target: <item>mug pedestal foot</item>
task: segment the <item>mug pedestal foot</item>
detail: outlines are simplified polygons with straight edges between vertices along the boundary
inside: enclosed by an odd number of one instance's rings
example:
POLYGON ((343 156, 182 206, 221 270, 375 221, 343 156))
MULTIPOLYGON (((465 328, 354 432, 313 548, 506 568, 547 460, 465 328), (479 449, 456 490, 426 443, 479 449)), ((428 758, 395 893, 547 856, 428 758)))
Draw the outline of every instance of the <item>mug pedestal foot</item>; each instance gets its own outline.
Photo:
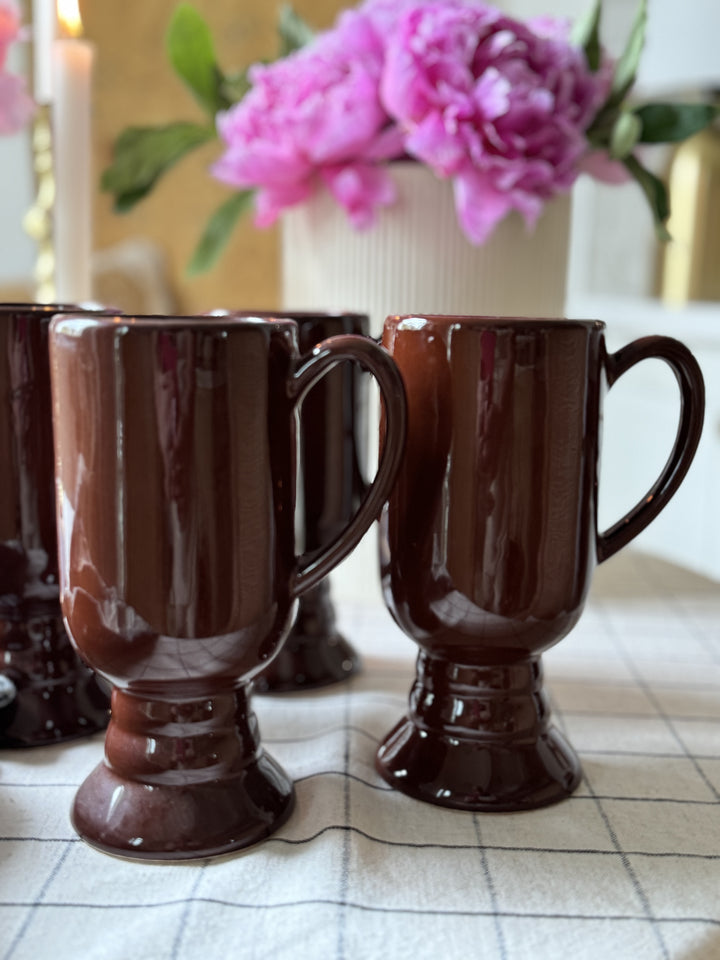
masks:
POLYGON ((23 748, 48 745, 88 736, 106 728, 109 716, 109 699, 94 673, 79 659, 65 632, 59 610, 57 614, 37 616, 24 621, 0 620, 0 648, 3 652, 2 673, 6 692, 0 711, 0 748, 23 748))
POLYGON ((539 657, 505 666, 477 666, 457 664, 420 654, 417 679, 410 696, 410 712, 381 743, 376 760, 377 770, 390 785, 412 797, 442 806, 473 811, 518 811, 544 806, 565 799, 575 790, 581 778, 580 761, 561 733, 549 724, 549 710, 542 686, 542 671, 539 657))
POLYGON ((253 680, 254 690, 259 693, 274 693, 295 692, 324 686, 344 681, 360 669, 360 659, 350 644, 336 629, 335 616, 330 597, 329 584, 326 580, 300 597, 297 617, 291 631, 278 654, 264 671, 253 680))
POLYGON ((156 860, 187 860, 222 855, 251 845, 267 837, 288 819, 294 804, 294 785, 279 765, 260 746, 255 715, 248 708, 246 692, 242 689, 224 694, 172 702, 151 700, 117 690, 113 691, 112 716, 106 737, 106 756, 79 788, 72 810, 73 826, 83 839, 104 852, 135 859, 156 860))

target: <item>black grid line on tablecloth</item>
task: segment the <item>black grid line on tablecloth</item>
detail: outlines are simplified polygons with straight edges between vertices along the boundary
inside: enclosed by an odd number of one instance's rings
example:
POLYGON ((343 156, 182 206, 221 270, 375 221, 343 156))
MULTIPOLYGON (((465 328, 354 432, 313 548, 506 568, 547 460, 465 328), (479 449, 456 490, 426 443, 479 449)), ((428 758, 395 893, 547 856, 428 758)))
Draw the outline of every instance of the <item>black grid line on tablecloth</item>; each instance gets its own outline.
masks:
MULTIPOLYGON (((589 790, 590 796, 595 802, 612 843, 615 852, 619 858, 637 896, 640 901, 644 918, 650 922, 653 932, 664 960, 670 960, 666 945, 662 933, 652 912, 648 898, 639 880, 628 859, 627 853, 619 842, 614 829, 601 801, 594 791, 586 770, 584 770, 582 784, 589 790)), ((563 713, 553 700, 553 707, 557 724, 567 736, 567 732, 563 713)))
MULTIPOLYGON (((616 849, 625 870, 630 878, 633 887, 641 902, 643 913, 651 924, 663 957, 669 959, 668 951, 656 918, 653 913, 648 897, 637 875, 629 861, 628 854, 623 848, 619 841, 611 821, 601 801, 595 797, 597 805, 612 841, 613 845, 616 849)), ((586 775, 585 781, 592 792, 592 787, 589 783, 586 775)))
POLYGON ((345 732, 343 743, 343 807, 344 827, 341 854, 339 911, 337 935, 337 960, 345 960, 346 952, 346 941, 347 908, 350 880, 351 858, 350 828, 351 806, 351 798, 348 779, 350 764, 351 738, 351 700, 348 686, 343 697, 344 724, 345 732))
POLYGON ((498 913, 497 897, 491 870, 488 861, 486 846, 482 843, 482 832, 478 815, 473 813, 472 820, 482 864, 482 872, 488 887, 496 936, 501 960, 506 960, 507 952, 502 922, 502 918, 498 913))
POLYGON ((191 908, 197 902, 195 896, 203 878, 203 872, 208 864, 207 860, 199 866, 195 880, 190 895, 184 903, 172 944, 171 955, 171 960, 177 960, 177 959, 191 908))
MULTIPOLYGON (((413 850, 466 851, 479 849, 478 843, 470 843, 466 844, 409 842, 395 841, 374 836, 365 831, 351 825, 339 824, 328 824, 313 834, 301 839, 291 839, 277 835, 269 836, 264 842, 269 845, 306 846, 329 833, 350 834, 376 844, 390 848, 395 847, 413 850)), ((615 857, 619 855, 618 850, 587 847, 572 849, 560 847, 526 845, 522 847, 489 843, 482 843, 482 849, 486 851, 515 852, 519 850, 530 855, 535 854, 558 854, 570 856, 584 856, 615 857)), ((697 860, 711 862, 720 861, 720 854, 710 854, 668 851, 664 852, 635 849, 625 849, 625 855, 641 858, 660 859, 697 860)), ((40 838, 31 836, 20 837, 0 837, 0 843, 78 844, 83 842, 77 837, 40 838)), ((611 797, 587 797, 596 805, 598 799, 616 799, 611 797)))
MULTIPOLYGON (((417 916, 460 917, 484 916, 491 919, 497 916, 507 920, 514 919, 567 920, 590 921, 604 920, 647 923, 647 918, 643 913, 629 914, 597 913, 593 914, 529 911, 525 912, 505 911, 415 909, 411 908, 372 906, 347 900, 309 899, 286 902, 256 904, 233 901, 225 899, 195 896, 191 899, 173 899, 149 903, 125 904, 109 903, 46 901, 42 903, 15 901, 0 903, 0 916, 2 909, 34 907, 39 911, 45 909, 103 911, 115 911, 129 913, 145 909, 152 910, 197 904, 212 904, 240 911, 252 911, 257 909, 283 911, 299 907, 328 906, 334 908, 342 906, 361 913, 417 916)), ((672 916, 654 917, 658 924, 682 923, 689 924, 701 923, 720 928, 720 919, 697 916, 676 917, 672 916)))
MULTIPOLYGON (((349 834, 376 844, 390 848, 396 847, 410 850, 467 851, 478 849, 478 843, 451 843, 394 840, 377 836, 355 826, 342 823, 331 823, 302 838, 290 838, 282 836, 281 831, 265 840, 266 845, 296 846, 300 847, 310 844, 329 833, 349 834)), ((558 854, 572 856, 587 856, 610 857, 617 856, 617 851, 610 848, 604 849, 588 845, 575 848, 526 844, 522 846, 487 842, 481 844, 486 851, 516 852, 520 849, 529 855, 538 854, 558 854)), ((641 849, 627 848, 624 853, 631 856, 652 859, 672 858, 712 862, 720 860, 720 853, 711 853, 667 851, 650 851, 641 849)), ((33 843, 40 845, 78 844, 82 842, 77 836, 43 837, 24 835, 1 837, 0 842, 6 844, 33 843)), ((615 800, 611 797, 599 798, 587 797, 596 805, 598 799, 615 800)), ((568 809, 577 798, 570 798, 565 805, 568 809)), ((678 801, 679 806, 687 805, 682 801, 678 801)))
POLYGON ((555 720, 579 751, 586 775, 575 796, 560 806, 531 814, 503 816, 448 813, 401 797, 377 777, 372 766, 375 747, 405 710, 416 654, 383 612, 357 608, 342 625, 365 655, 367 670, 357 681, 314 697, 256 700, 265 745, 297 780, 298 810, 279 832, 255 850, 223 862, 143 868, 104 857, 75 839, 67 822, 47 812, 47 798, 63 804, 99 757, 100 744, 0 753, 0 919, 13 925, 8 960, 24 960, 52 937, 58 940, 57 960, 65 960, 60 941, 66 926, 78 936, 106 925, 121 931, 122 960, 133 948, 125 939, 144 934, 155 916, 165 935, 152 960, 190 960, 199 942, 209 944, 203 960, 219 955, 226 928, 234 957, 257 957, 243 943, 262 943, 279 958, 334 954, 341 960, 373 956, 362 943, 390 943, 398 926, 417 939, 413 955, 423 960, 454 944, 483 944, 488 960, 540 960, 556 955, 569 932, 587 929, 593 956, 681 960, 701 943, 709 959, 720 927, 715 880, 720 852, 720 804, 712 767, 701 765, 720 761, 719 717, 698 708, 720 689, 703 665, 720 663, 720 603, 704 592, 703 623, 692 618, 692 597, 674 596, 654 576, 668 571, 644 560, 627 564, 623 576, 645 576, 642 598, 623 600, 628 593, 592 598, 584 623, 545 660, 555 720), (627 628, 648 634, 657 629, 660 610, 668 637, 695 636, 685 653, 665 643, 682 670, 649 661, 647 638, 638 657, 622 635, 627 628), (642 831, 632 844, 632 825, 641 820, 668 825, 667 835, 642 831), (659 871, 663 878, 683 877, 678 894, 669 897, 654 876, 659 871), (682 776, 680 786, 663 781, 663 761, 682 776), (583 690, 590 692, 593 708, 583 708, 583 690), (625 731, 616 741, 602 729, 625 731), (535 921, 535 940, 527 939, 530 921, 535 921), (716 612, 716 634, 707 626, 716 612), (98 882, 82 882, 95 872, 98 882))
MULTIPOLYGON (((691 761, 708 788, 713 792, 715 800, 720 800, 720 796, 706 776, 697 762, 690 754, 685 744, 679 736, 671 720, 663 710, 654 694, 651 686, 644 679, 632 655, 630 645, 624 642, 621 630, 617 628, 607 608, 607 602, 596 601, 595 608, 600 614, 605 635, 611 642, 629 669, 635 681, 679 745, 687 759, 691 761)), ((649 919, 663 956, 666 960, 670 960, 670 954, 661 929, 653 912, 649 897, 637 873, 631 865, 628 854, 622 847, 602 799, 596 796, 597 804, 624 865, 641 900, 643 911, 649 919)), ((590 790, 594 794, 592 784, 586 776, 586 782, 590 790)), ((714 648, 711 652, 713 661, 717 659, 714 648)))
MULTIPOLYGON (((623 642, 622 637, 611 617, 607 611, 606 604, 597 603, 597 607, 602 611, 607 635, 615 645, 632 671, 638 686, 645 694, 654 707, 687 758, 693 763, 699 774, 713 793, 716 800, 720 802, 720 794, 705 774, 695 758, 690 753, 683 739, 678 733, 671 717, 662 708, 650 685, 646 682, 632 657, 628 646, 623 642)), ((717 723, 717 719, 713 719, 712 723, 717 723)))
POLYGON ((37 911, 42 907, 45 894, 49 886, 63 865, 70 851, 73 841, 66 843, 36 897, 28 906, 28 913, 20 929, 8 946, 3 955, 2 960, 11 960, 17 947, 21 942, 37 911))

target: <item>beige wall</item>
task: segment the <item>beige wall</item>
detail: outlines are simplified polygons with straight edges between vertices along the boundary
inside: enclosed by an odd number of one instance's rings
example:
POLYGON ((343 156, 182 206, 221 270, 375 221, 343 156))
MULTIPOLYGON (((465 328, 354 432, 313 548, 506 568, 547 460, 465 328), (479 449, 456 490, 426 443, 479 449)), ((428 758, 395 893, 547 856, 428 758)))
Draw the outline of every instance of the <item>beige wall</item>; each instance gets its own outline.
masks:
MULTIPOLYGON (((130 238, 142 237, 154 240, 168 257, 173 288, 180 308, 188 313, 219 307, 271 307, 279 303, 278 230, 256 230, 249 217, 239 226, 218 267, 200 278, 188 279, 183 273, 207 219, 228 194, 226 188, 212 180, 206 170, 220 149, 215 142, 187 158, 167 175, 153 194, 127 215, 114 214, 109 194, 98 194, 95 211, 96 247, 103 249, 130 238)), ((84 0, 82 7, 86 33, 97 45, 94 116, 95 160, 98 174, 110 161, 113 141, 125 126, 153 124, 182 119, 200 120, 200 110, 170 69, 164 51, 164 35, 177 0, 84 0)), ((229 73, 258 59, 274 57, 277 46, 275 26, 279 4, 265 0, 194 0, 212 28, 221 64, 229 73)), ((329 26, 344 4, 339 0, 298 0, 293 6, 307 21, 320 28, 329 26)))

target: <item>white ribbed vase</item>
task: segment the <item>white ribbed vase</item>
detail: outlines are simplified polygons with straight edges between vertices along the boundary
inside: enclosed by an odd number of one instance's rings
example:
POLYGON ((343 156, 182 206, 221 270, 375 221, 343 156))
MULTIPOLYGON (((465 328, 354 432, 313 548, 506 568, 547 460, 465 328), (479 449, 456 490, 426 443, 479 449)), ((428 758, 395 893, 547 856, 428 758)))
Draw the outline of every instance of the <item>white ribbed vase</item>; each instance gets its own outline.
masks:
POLYGON ((387 314, 429 313, 553 317, 564 316, 570 223, 570 201, 568 195, 551 200, 534 230, 529 232, 519 214, 513 213, 499 225, 484 246, 473 246, 459 229, 450 182, 438 180, 425 166, 404 161, 390 166, 399 193, 396 204, 382 211, 372 229, 358 232, 351 227, 344 212, 326 190, 284 214, 282 233, 282 259, 283 305, 289 309, 333 309, 369 313, 373 335, 379 334, 387 314))

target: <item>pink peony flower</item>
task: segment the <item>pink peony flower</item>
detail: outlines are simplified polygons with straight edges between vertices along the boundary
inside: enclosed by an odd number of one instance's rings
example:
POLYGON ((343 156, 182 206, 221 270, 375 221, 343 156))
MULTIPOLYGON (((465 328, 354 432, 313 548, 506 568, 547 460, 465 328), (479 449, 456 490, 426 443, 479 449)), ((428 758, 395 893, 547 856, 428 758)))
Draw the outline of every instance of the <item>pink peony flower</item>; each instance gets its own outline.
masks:
POLYGON ((9 48, 20 36, 20 19, 19 10, 14 0, 0 0, 0 135, 7 135, 17 132, 28 121, 34 110, 34 104, 27 92, 24 80, 8 72, 5 68, 9 48))
POLYGON ((579 164, 588 147, 584 134, 606 97, 610 75, 607 69, 594 74, 588 68, 582 51, 568 44, 566 23, 543 18, 532 28, 483 3, 446 0, 417 5, 407 10, 388 42, 386 65, 381 84, 382 102, 407 133, 406 150, 442 176, 453 179, 458 215, 464 232, 474 243, 482 243, 511 208, 519 211, 530 226, 537 220, 547 199, 569 190, 579 173, 579 164))
POLYGON ((242 101, 218 117, 218 131, 227 148, 212 170, 215 177, 238 188, 256 188, 256 222, 260 227, 270 225, 284 209, 305 200, 319 184, 324 184, 347 212, 355 227, 371 225, 376 208, 394 202, 394 186, 381 162, 403 154, 402 133, 390 121, 379 99, 379 84, 383 61, 383 47, 369 19, 357 10, 344 13, 333 30, 319 35, 309 46, 269 66, 255 65, 250 72, 252 87, 242 101))

